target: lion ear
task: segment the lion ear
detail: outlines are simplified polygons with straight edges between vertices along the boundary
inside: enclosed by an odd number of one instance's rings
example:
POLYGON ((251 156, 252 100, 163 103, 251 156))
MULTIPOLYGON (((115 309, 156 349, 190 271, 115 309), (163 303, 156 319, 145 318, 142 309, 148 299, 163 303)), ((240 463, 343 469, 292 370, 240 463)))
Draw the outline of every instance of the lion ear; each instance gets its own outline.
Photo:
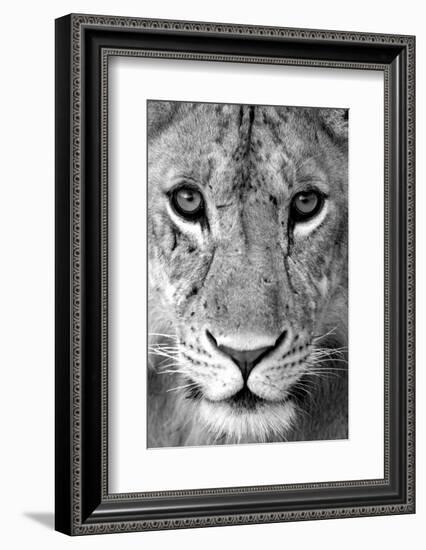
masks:
POLYGON ((349 109, 333 109, 320 109, 320 117, 324 130, 334 139, 341 142, 346 142, 348 138, 349 109))
POLYGON ((147 100, 147 117, 148 139, 152 139, 156 137, 171 124, 179 108, 179 102, 165 101, 147 100))

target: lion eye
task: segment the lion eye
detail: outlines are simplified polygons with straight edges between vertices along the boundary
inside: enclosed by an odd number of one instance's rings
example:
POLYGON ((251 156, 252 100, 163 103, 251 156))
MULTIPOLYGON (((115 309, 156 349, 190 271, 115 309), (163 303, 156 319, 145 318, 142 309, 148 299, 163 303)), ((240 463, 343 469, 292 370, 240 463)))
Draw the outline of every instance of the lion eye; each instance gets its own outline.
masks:
POLYGON ((315 190, 305 192, 301 192, 294 196, 291 205, 291 216, 294 221, 305 221, 317 214, 321 208, 324 202, 323 195, 315 190))
POLYGON ((172 191, 170 198, 171 204, 176 213, 188 220, 195 221, 203 216, 204 212, 204 200, 202 194, 195 188, 188 186, 182 186, 172 191))

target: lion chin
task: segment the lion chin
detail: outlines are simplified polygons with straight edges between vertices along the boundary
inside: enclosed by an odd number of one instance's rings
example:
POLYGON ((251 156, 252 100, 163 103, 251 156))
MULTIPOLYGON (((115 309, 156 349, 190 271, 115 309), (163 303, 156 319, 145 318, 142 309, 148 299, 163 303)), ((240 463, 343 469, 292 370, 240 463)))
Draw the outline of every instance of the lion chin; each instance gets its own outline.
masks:
POLYGON ((296 416, 296 406, 294 402, 289 400, 278 402, 270 402, 262 400, 257 400, 248 406, 239 404, 236 400, 231 400, 215 402, 202 398, 197 404, 197 411, 200 422, 217 441, 226 444, 241 443, 286 441, 286 434, 290 431, 294 424, 296 416))

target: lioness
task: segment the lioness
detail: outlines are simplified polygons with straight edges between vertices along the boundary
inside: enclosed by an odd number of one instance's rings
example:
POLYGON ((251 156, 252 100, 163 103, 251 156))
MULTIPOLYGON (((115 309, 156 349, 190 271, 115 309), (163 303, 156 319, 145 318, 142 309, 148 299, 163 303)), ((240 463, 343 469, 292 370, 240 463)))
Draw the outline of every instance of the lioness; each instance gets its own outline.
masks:
POLYGON ((344 109, 330 109, 148 101, 148 127, 149 368, 148 373, 148 447, 347 438, 347 276, 348 112, 344 109))

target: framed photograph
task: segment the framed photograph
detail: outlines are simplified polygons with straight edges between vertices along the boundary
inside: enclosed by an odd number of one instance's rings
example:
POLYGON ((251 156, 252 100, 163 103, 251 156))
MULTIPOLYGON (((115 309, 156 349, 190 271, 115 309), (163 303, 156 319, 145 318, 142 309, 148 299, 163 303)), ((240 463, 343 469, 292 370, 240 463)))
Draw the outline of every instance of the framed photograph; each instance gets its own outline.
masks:
POLYGON ((70 535, 414 513, 414 266, 415 38, 406 36, 70 14, 56 21, 56 529, 70 535))

